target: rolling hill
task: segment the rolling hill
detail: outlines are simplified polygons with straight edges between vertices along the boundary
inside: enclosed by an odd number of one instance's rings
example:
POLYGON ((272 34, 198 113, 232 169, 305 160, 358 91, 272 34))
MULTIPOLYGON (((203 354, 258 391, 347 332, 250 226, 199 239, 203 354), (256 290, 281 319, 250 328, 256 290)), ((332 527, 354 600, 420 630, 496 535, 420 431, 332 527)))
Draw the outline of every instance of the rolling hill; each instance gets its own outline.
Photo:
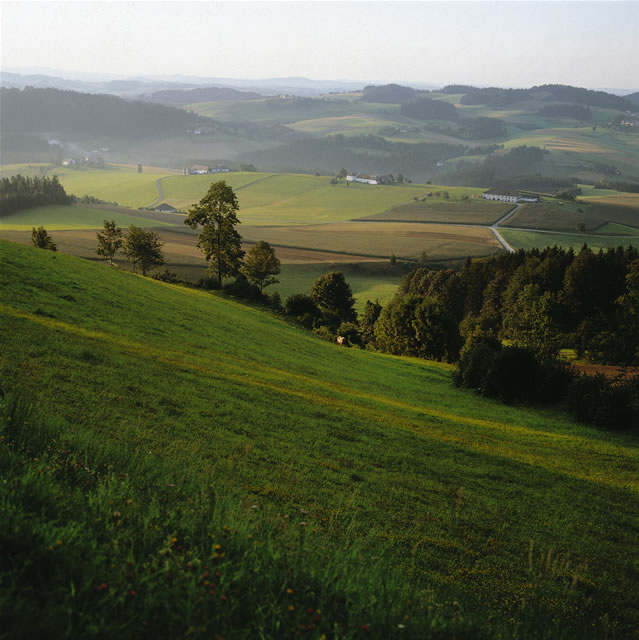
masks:
MULTIPOLYGON (((126 637, 146 636, 145 619, 160 637, 170 636, 169 620, 176 635, 211 636, 206 617, 215 614, 216 628, 235 638, 272 615, 294 635, 306 607, 323 610, 310 638, 337 628, 342 637, 389 637, 400 628, 410 637, 584 637, 637 638, 639 458, 633 438, 576 425, 559 412, 507 406, 452 388, 449 366, 337 347, 287 324, 279 317, 203 291, 164 284, 68 256, 0 241, 0 373, 4 398, 21 397, 38 408, 27 423, 55 425, 55 433, 39 443, 32 425, 23 433, 3 417, 1 515, 17 529, 3 528, 2 543, 11 547, 11 563, 1 561, 0 598, 13 611, 26 611, 38 600, 39 619, 85 634, 96 624, 126 625, 126 637), (369 579, 366 604, 334 591, 335 559, 355 541, 360 568, 344 570, 341 580, 369 579), (41 500, 63 500, 62 483, 71 482, 66 525, 21 489, 29 481, 41 500), (260 541, 273 532, 257 554, 242 551, 253 506, 269 516, 250 532, 260 541), (217 595, 209 606, 196 594, 212 591, 204 564, 226 585, 227 611, 217 595), (56 560, 92 547, 96 551, 70 564, 75 574, 65 574, 56 560), (392 565, 397 567, 411 596, 396 593, 392 565), (65 621, 54 617, 62 603, 76 613, 65 621), (160 599, 170 594, 165 610, 144 609, 160 599), (181 494, 199 483, 213 494, 181 494), (250 594, 272 576, 261 601, 250 594), (302 552, 300 530, 316 536, 302 552), (41 595, 26 587, 35 580, 47 584, 41 595), (86 512, 106 527, 82 525, 86 512), (183 528, 171 513, 190 513, 183 528), (226 495, 236 506, 234 513, 222 509, 226 495), (28 582, 16 571, 29 566, 28 582)), ((38 629, 39 620, 25 615, 22 625, 38 629)), ((276 637, 275 625, 261 628, 264 637, 276 637)))

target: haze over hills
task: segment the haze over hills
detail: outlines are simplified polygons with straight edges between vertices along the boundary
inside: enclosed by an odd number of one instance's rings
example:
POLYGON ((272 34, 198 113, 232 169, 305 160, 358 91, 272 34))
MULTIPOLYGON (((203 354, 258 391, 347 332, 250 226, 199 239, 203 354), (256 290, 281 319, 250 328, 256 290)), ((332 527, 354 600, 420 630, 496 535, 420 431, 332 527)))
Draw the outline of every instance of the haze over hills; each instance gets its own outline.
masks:
MULTIPOLYGON (((357 172, 400 174, 417 181, 468 186, 487 186, 508 180, 513 188, 564 188, 580 181, 593 184, 601 180, 639 182, 637 167, 639 119, 630 100, 605 92, 561 85, 543 85, 527 89, 483 88, 467 85, 448 85, 437 91, 420 90, 397 84, 360 86, 360 91, 317 96, 267 95, 226 87, 186 87, 149 92, 145 102, 50 88, 2 89, 3 108, 0 123, 5 162, 29 160, 55 161, 57 151, 48 142, 57 139, 62 155, 72 154, 76 146, 86 150, 108 148, 104 161, 135 162, 178 168, 191 164, 245 164, 272 171, 333 174, 340 167, 357 172), (149 102, 179 105, 180 109, 149 102)), ((139 85, 121 86, 109 80, 111 88, 139 92, 139 85)))

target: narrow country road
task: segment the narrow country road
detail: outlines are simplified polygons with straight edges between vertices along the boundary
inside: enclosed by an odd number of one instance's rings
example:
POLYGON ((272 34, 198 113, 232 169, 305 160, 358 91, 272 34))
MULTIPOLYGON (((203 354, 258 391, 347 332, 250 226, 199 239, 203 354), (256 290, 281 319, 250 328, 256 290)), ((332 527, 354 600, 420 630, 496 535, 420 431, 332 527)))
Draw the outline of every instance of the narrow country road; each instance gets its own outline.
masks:
POLYGON ((156 206, 161 203, 164 198, 163 189, 162 191, 161 181, 165 178, 163 177, 156 180, 156 185, 158 192, 159 197, 153 202, 149 205, 149 208, 152 208, 156 206))
POLYGON ((522 204, 516 204, 514 208, 488 228, 490 229, 498 241, 504 248, 506 250, 511 253, 514 253, 515 251, 511 245, 507 242, 499 232, 497 228, 500 224, 504 222, 510 218, 521 208, 522 204))

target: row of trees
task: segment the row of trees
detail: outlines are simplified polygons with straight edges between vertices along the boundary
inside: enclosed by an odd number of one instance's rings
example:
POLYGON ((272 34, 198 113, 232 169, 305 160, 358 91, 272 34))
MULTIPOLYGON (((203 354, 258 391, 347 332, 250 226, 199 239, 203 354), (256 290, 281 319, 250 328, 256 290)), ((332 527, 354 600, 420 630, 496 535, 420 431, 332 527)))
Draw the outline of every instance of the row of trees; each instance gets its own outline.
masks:
POLYGON ((134 225, 130 225, 126 237, 121 229, 114 220, 110 221, 105 220, 103 229, 96 234, 98 246, 96 250, 97 254, 107 260, 112 266, 115 254, 121 249, 126 257, 132 260, 135 271, 139 267, 144 276, 152 269, 165 264, 164 254, 162 250, 163 244, 155 232, 145 230, 134 225))
MULTIPOLYGON (((240 223, 237 217, 238 205, 237 198, 232 188, 224 180, 212 184, 204 198, 190 209, 184 223, 195 229, 200 229, 197 244, 209 264, 209 274, 215 279, 217 286, 221 286, 224 278, 241 275, 258 288, 261 295, 265 287, 278 281, 275 277, 280 271, 280 263, 273 248, 265 241, 259 241, 245 254, 241 247, 241 237, 235 227, 240 223)), ((103 229, 97 233, 97 253, 112 264, 116 253, 120 250, 133 261, 134 269, 139 268, 144 276, 151 269, 165 264, 162 248, 163 244, 156 233, 130 225, 126 238, 116 222, 105 220, 103 229)))
POLYGON ((71 203, 71 197, 67 195, 57 176, 47 177, 26 177, 19 174, 10 177, 0 179, 0 216, 7 215, 18 210, 52 204, 59 204, 63 205, 71 203))
MULTIPOLYGON (((603 363, 629 365, 639 364, 639 252, 631 247, 619 247, 595 252, 585 245, 578 253, 555 247, 543 250, 521 251, 476 261, 468 260, 461 271, 450 269, 434 271, 422 266, 404 277, 394 298, 382 309, 379 304, 368 301, 358 324, 358 341, 389 353, 455 362, 479 340, 487 339, 528 349, 540 363, 551 361, 557 357, 561 348, 574 348, 580 357, 603 363)), ((332 290, 341 291, 341 303, 327 305, 319 295, 295 296, 287 301, 285 310, 305 325, 317 329, 321 324, 337 332, 340 322, 356 323, 350 291, 341 274, 329 274, 324 277, 332 282, 332 290)))
MULTIPOLYGON (((428 307, 424 300, 436 301, 440 327, 445 328, 449 346, 443 352, 443 359, 454 361, 457 347, 467 344, 481 335, 530 348, 542 361, 555 357, 561 347, 574 347, 580 356, 596 361, 617 364, 639 364, 639 253, 636 249, 620 247, 594 252, 585 245, 578 253, 556 247, 502 255, 479 261, 468 261, 460 272, 449 269, 434 272, 421 267, 403 278, 396 297, 383 312, 392 316, 397 337, 392 340, 393 348, 409 355, 420 355, 425 346, 419 335, 420 317, 428 307)), ((383 337, 379 345, 385 348, 383 337)), ((438 357, 432 350, 430 357, 438 357)))

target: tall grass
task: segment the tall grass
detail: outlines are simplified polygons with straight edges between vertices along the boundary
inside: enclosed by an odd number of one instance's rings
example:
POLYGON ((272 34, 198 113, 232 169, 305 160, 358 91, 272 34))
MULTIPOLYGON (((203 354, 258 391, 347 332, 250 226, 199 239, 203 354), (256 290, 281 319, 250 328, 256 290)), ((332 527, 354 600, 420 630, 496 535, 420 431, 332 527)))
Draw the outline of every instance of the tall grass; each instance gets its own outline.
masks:
MULTIPOLYGON (((98 443, 19 398, 9 397, 0 402, 0 468, 4 480, 0 485, 0 620, 3 638, 152 637, 278 638, 285 637, 329 638, 470 638, 571 637, 551 624, 530 619, 515 625, 486 614, 476 603, 453 588, 435 591, 389 567, 383 560, 389 550, 380 547, 374 555, 359 543, 331 543, 319 533, 303 509, 280 512, 257 503, 250 505, 225 484, 209 483, 169 461, 157 459, 123 445, 98 443)), ((546 563, 532 570, 556 569, 549 554, 546 563)))

